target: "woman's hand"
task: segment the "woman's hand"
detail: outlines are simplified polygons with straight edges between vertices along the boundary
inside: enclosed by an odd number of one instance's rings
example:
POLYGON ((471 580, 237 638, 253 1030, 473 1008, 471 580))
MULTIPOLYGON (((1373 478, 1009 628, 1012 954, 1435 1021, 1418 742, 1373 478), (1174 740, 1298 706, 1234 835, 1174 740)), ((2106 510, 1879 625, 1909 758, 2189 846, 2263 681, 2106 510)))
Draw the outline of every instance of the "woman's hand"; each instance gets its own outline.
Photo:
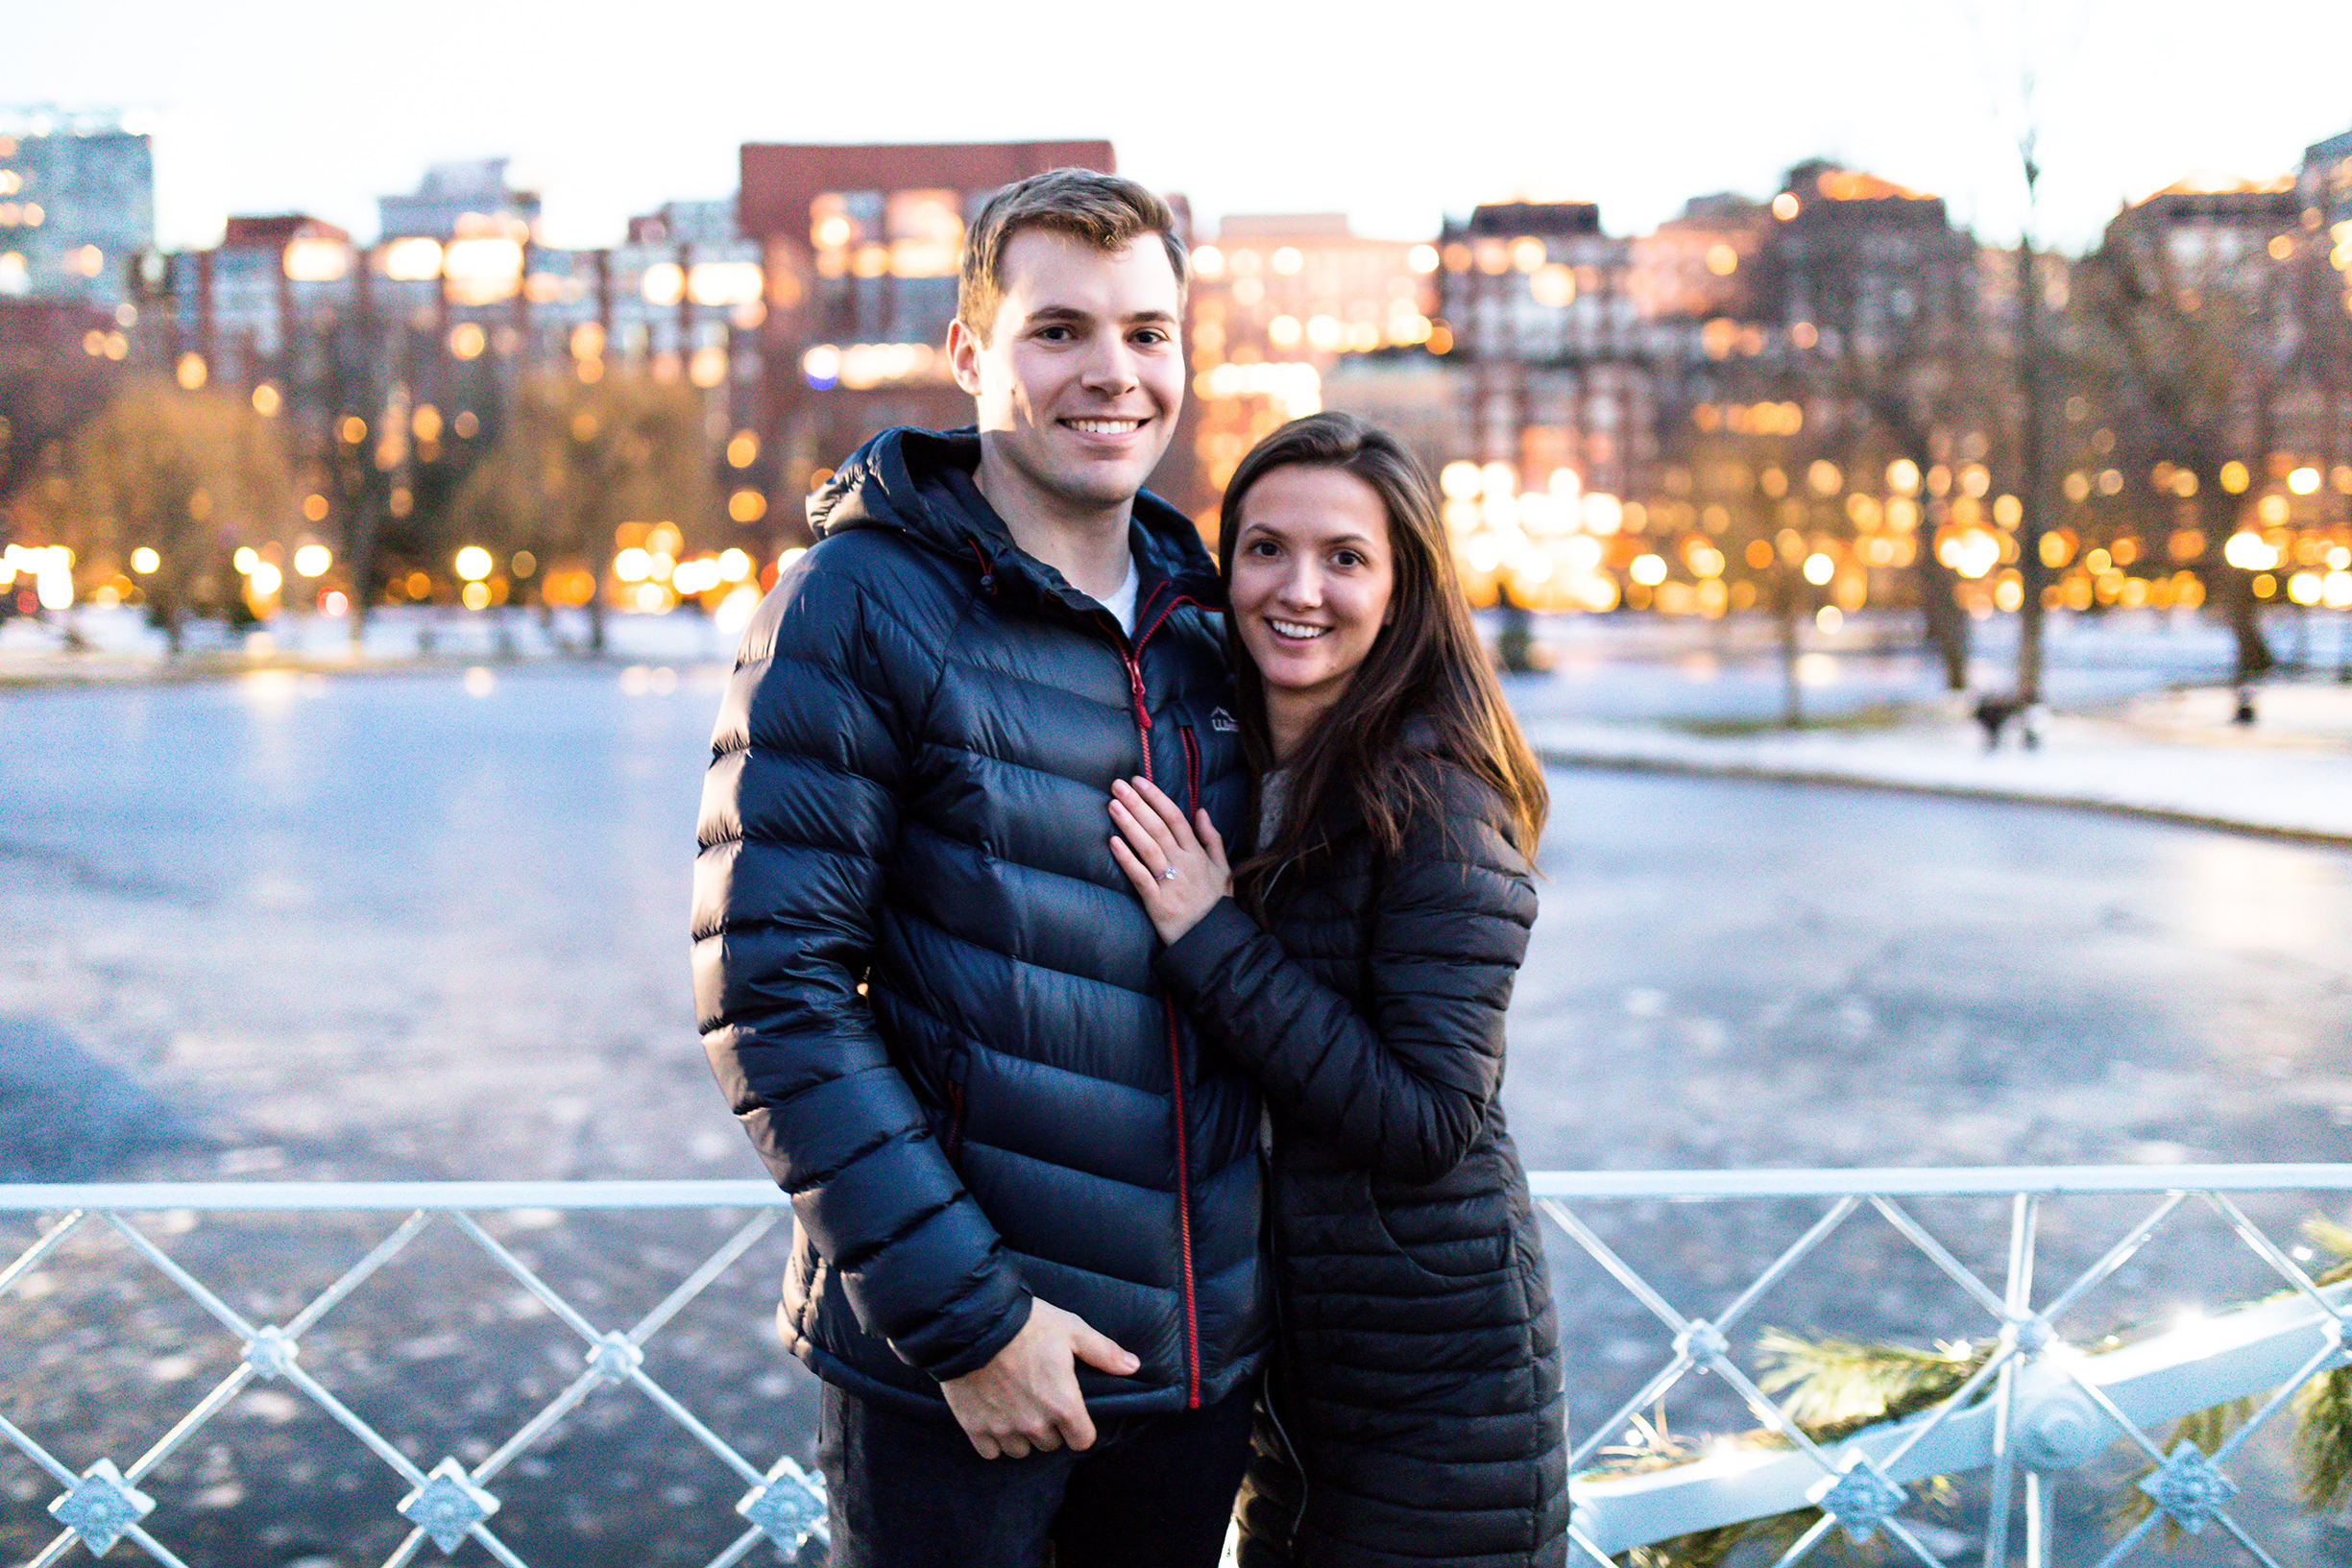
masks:
POLYGON ((1149 780, 1114 781, 1108 810, 1120 833, 1109 840, 1113 856, 1133 883, 1148 915, 1163 942, 1172 945, 1193 928, 1231 888, 1230 873, 1221 836, 1203 809, 1189 824, 1176 803, 1149 780))

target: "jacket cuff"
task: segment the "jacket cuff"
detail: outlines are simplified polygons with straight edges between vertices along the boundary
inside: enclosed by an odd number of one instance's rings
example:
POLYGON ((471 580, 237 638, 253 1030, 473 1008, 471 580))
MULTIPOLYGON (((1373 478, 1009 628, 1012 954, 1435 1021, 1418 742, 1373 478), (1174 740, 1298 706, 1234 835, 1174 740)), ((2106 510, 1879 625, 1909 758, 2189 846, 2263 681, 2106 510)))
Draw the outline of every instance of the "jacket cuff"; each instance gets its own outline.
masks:
POLYGON ((952 1358, 922 1368, 928 1375, 943 1383, 978 1370, 989 1363, 1026 1326, 1034 1297, 1024 1290, 1013 1308, 983 1338, 952 1358))
POLYGON ((1188 1001, 1205 994, 1216 982, 1216 977, 1226 959, 1242 947, 1264 934, 1258 925, 1230 896, 1223 897, 1195 926, 1175 943, 1162 949, 1155 960, 1155 971, 1179 1000, 1188 1001))

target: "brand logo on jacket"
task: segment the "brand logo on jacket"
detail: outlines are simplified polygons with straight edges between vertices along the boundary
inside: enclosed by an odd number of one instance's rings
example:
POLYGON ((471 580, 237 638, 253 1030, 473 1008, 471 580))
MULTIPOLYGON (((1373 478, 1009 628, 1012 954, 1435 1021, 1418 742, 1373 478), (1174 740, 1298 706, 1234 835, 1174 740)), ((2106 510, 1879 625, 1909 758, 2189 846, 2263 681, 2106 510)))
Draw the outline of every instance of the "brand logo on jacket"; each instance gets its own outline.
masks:
POLYGON ((1217 733, 1234 733, 1237 729, 1237 722, 1227 711, 1221 707, 1213 711, 1210 719, 1210 728, 1217 733))

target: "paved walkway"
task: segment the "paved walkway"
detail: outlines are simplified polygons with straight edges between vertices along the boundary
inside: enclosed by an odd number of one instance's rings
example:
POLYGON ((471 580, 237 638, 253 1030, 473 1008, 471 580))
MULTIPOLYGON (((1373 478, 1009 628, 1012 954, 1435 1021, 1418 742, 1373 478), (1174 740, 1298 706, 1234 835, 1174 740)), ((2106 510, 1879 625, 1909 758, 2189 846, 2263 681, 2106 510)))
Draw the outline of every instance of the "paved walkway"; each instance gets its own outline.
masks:
POLYGON ((1807 782, 1826 782, 1978 797, 2041 801, 2352 846, 2352 688, 2316 680, 2258 688, 2254 726, 2234 724, 2235 694, 2226 688, 2196 688, 2143 697, 2101 716, 2057 714, 2044 720, 2040 748, 2025 751, 2011 732, 1998 751, 1986 751, 1981 731, 1957 706, 1942 715, 1903 725, 1709 736, 1659 726, 1535 717, 1526 724, 1530 741, 1547 761, 1807 782))

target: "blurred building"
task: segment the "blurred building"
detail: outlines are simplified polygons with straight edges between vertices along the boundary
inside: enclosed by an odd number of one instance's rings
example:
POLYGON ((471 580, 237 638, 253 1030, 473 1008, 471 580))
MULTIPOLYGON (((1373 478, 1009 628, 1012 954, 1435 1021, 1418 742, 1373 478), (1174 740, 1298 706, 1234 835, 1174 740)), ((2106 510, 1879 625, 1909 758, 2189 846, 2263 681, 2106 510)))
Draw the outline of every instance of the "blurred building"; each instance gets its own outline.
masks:
MULTIPOLYGON (((2197 363, 2182 367, 2216 384, 2218 408, 2201 422, 2209 438, 2240 457, 2317 441, 2316 411, 2296 395, 2303 371, 2322 368, 2303 350, 2315 347, 2306 319, 2308 272, 2297 259, 2308 254, 2302 198, 2291 179, 2228 181, 2192 176, 2124 207, 2110 223, 2102 244, 2118 287, 2139 302, 2142 315, 2167 319, 2166 346, 2197 363)), ((2160 405, 2151 407, 2144 390, 2137 403, 2121 411, 2135 422, 2146 422, 2149 450, 2159 453, 2177 443, 2176 432, 2156 427, 2180 422, 2160 405)))
POLYGON ((388 240, 414 235, 445 242, 464 234, 496 233, 521 238, 536 233, 541 206, 539 193, 512 188, 507 180, 508 157, 492 157, 429 165, 416 192, 378 197, 380 238, 388 240))
POLYGON ((2006 417, 2000 392, 1947 374, 1982 323, 1978 247, 1952 224, 1942 200, 1818 160, 1796 166, 1769 202, 1722 193, 1699 198, 1649 235, 1608 236, 1595 207, 1582 204, 1485 205, 1443 233, 1441 323, 1468 436, 1445 475, 1449 510, 1471 588, 1541 607, 1646 608, 1711 614, 1793 596, 1787 583, 1802 566, 1806 605, 1838 614, 1914 596, 1907 573, 1926 547, 1928 475, 1985 458, 2006 417))
POLYGON ((538 196, 510 187, 500 158, 433 167, 415 193, 381 199, 384 233, 372 245, 304 214, 232 217, 216 247, 149 259, 139 277, 145 326, 124 348, 170 369, 182 386, 233 389, 284 426, 305 490, 304 519, 321 537, 367 541, 413 575, 445 554, 435 534, 472 466, 500 439, 526 382, 546 376, 592 385, 614 374, 685 382, 696 391, 724 516, 682 523, 699 544, 743 544, 764 559, 801 535, 800 496, 872 430, 892 422, 968 424, 971 405, 948 376, 941 346, 954 312, 963 224, 1002 182, 1066 162, 1110 167, 1108 144, 1093 142, 932 148, 745 148, 746 197, 672 203, 632 219, 614 247, 559 251, 537 242, 538 196))
POLYGON ((1756 261, 1770 222, 1769 205, 1730 192, 1691 198, 1681 214, 1633 241, 1628 287, 1641 315, 1651 323, 1698 323, 1721 317, 1744 319, 1751 313, 1756 261))
MULTIPOLYGON (((1759 594, 1796 591, 1798 578, 1821 593, 1800 595, 1816 615, 1934 599, 1950 613, 1952 582, 1938 570, 1962 532, 1993 562, 1974 593, 2023 593, 2022 578, 1993 581, 1990 572, 2016 560, 2016 546, 1993 531, 2015 529, 2024 516, 2006 443, 2017 419, 2008 369, 1988 351, 1985 279, 2015 272, 2012 252, 1987 252, 1952 223, 1942 198, 1821 159, 1793 166, 1764 210, 1755 255, 1744 258, 1746 322, 1704 328, 1701 339, 1717 402, 1692 408, 1693 433, 1747 437, 1744 462, 1693 465, 1693 491, 1713 499, 1735 519, 1729 536, 1759 594)), ((1729 600, 1737 608, 1746 597, 1735 581, 1729 600)))
POLYGON ((339 302, 353 263, 351 237, 337 226, 305 214, 230 215, 217 246, 163 259, 156 297, 164 341, 162 357, 180 372, 184 384, 202 385, 214 378, 251 390, 268 383, 278 401, 311 390, 322 375, 316 341, 322 309, 339 302))
POLYGON ((1689 200, 1681 215, 1632 240, 1625 287, 1641 324, 1638 356, 1649 371, 1661 451, 1671 452, 1699 411, 1725 401, 1734 374, 1710 374, 1709 367, 1736 367, 1758 356, 1775 337, 1781 298, 1769 261, 1775 222, 1769 204, 1729 193, 1716 193, 1689 200))
POLYGON ((2317 213, 2317 226, 2333 229, 2337 225, 2352 221, 2352 131, 2348 131, 2307 147, 2298 179, 2298 192, 2308 211, 2317 213))
POLYGON ((2340 496, 2339 522, 2352 521, 2352 130, 2308 147, 2296 185, 2304 209, 2299 300, 2319 399, 2322 403, 2321 435, 2316 454, 2340 496))
POLYGON ((1972 238, 1952 226, 1944 200, 1823 161, 1796 165, 1769 207, 1772 223, 1760 252, 1755 293, 1759 313, 1788 328, 1800 351, 1819 348, 1822 333, 1831 334, 1832 350, 1869 356, 1928 348, 1954 323, 1973 319, 1970 298, 1977 248, 1972 238))
POLYGON ((2302 224, 2303 205, 2293 180, 2220 181, 2194 177, 2170 185, 2123 208, 2110 224, 2109 237, 2136 241, 2149 248, 2149 261, 2159 267, 2175 289, 2227 293, 2247 308, 2269 312, 2282 297, 2280 261, 2287 260, 2302 224))
POLYGON ((1286 421, 1328 406, 1357 413, 1391 427, 1433 468, 1451 454, 1454 435, 1446 382, 1428 363, 1436 250, 1427 244, 1355 236, 1340 213, 1225 216, 1215 237, 1194 247, 1189 316, 1192 398, 1188 433, 1201 497, 1195 514, 1210 524, 1216 499, 1248 448, 1286 421))
POLYGON ((942 347, 957 303, 958 260, 964 229, 992 192, 1014 181, 1062 165, 1114 170, 1113 149, 1104 141, 862 146, 748 144, 742 148, 738 224, 741 239, 756 247, 765 284, 756 340, 760 382, 758 411, 746 426, 760 456, 747 473, 778 507, 772 533, 781 540, 800 533, 799 499, 870 433, 894 423, 954 428, 971 422, 971 401, 953 382, 942 347))
POLYGON ((1440 239, 1438 326, 1432 349, 1444 350, 1455 369, 1475 461, 1511 464, 1532 488, 1557 472, 1573 473, 1584 488, 1621 492, 1654 451, 1650 380, 1642 363, 1641 319, 1629 284, 1633 257, 1630 241, 1606 234, 1594 205, 1511 203, 1476 206, 1467 222, 1446 224, 1440 239))
MULTIPOLYGON (((1202 236, 1173 196, 1192 256, 1186 410, 1152 486, 1212 529, 1217 498, 1248 447, 1287 418, 1327 406, 1390 426, 1438 473, 1471 592, 1539 607, 1708 614, 1771 605, 1791 617, 1918 602, 1988 615, 2019 603, 2025 498, 2018 252, 1978 246, 1935 196, 1817 160, 1798 165, 1769 199, 1704 195, 1648 235, 1610 236, 1590 204, 1484 204, 1424 242, 1358 237, 1338 213, 1232 215, 1202 236)), ((16 301, 0 338, 80 356, 74 398, 8 398, 0 419, 0 486, 36 428, 125 368, 164 367, 185 386, 231 389, 285 429, 303 484, 303 526, 400 562, 394 578, 443 595, 457 494, 538 381, 578 398, 610 374, 689 386, 720 505, 679 525, 692 546, 768 560, 802 538, 802 496, 869 433, 895 422, 956 427, 972 416, 944 357, 965 227, 1002 184, 1056 165, 1114 166, 1105 141, 900 146, 746 145, 737 196, 672 203, 633 218, 612 246, 556 251, 537 240, 538 196, 510 186, 503 158, 434 166, 413 193, 382 199, 383 233, 370 244, 305 213, 234 216, 215 247, 164 257, 98 250, 100 277, 129 288, 117 305, 16 301)), ((2119 214, 2107 249, 2146 260, 2147 290, 2233 355, 2226 466, 2206 463, 2206 501, 2225 491, 2295 551, 2282 528, 2316 526, 2352 503, 2351 133, 2310 148, 2296 182, 2181 182, 2119 214)), ((2043 450, 2066 604, 2168 604, 2163 577, 2126 572, 2196 530, 2166 517, 2192 490, 2148 389, 2129 387, 2080 259, 2036 257, 2049 390, 2043 450)), ((104 125, 43 131, 112 147, 104 125)), ((566 575, 596 590, 567 544, 566 575)))
POLYGON ((148 135, 127 129, 111 114, 71 114, 37 109, 0 110, 0 296, 78 302, 111 310, 126 300, 131 260, 155 246, 153 157, 148 135))
POLYGON ((74 301, 0 298, 0 517, 19 486, 33 477, 45 451, 101 407, 116 386, 132 348, 131 335, 120 326, 113 312, 74 301))

